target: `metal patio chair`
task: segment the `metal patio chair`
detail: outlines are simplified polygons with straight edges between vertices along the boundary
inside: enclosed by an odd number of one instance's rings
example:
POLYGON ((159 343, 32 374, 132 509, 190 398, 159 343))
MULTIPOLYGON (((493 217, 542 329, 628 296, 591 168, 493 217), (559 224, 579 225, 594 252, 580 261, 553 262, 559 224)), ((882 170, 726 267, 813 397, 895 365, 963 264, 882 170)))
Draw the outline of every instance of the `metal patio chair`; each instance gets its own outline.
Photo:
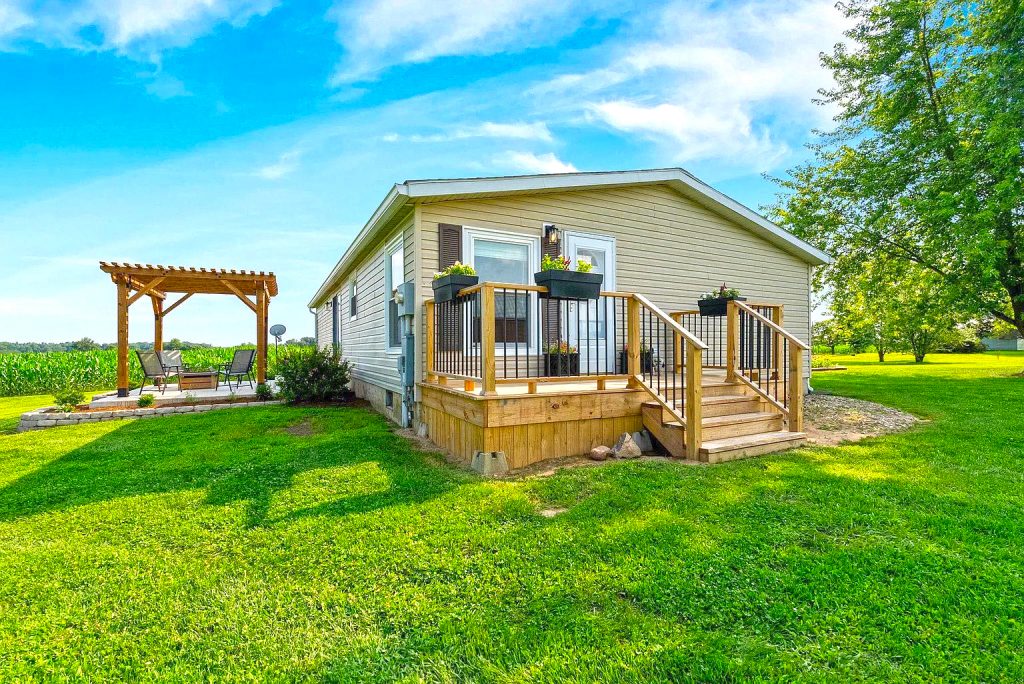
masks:
POLYGON ((230 389, 232 390, 231 379, 235 377, 236 381, 235 389, 240 387, 241 379, 246 378, 250 388, 253 387, 252 378, 252 369, 255 357, 256 350, 252 349, 244 349, 235 351, 231 362, 226 364, 219 372, 218 377, 218 388, 220 380, 219 379, 222 374, 230 389))
POLYGON ((141 385, 139 393, 141 397, 147 379, 153 379, 155 385, 159 379, 161 395, 165 392, 168 378, 176 375, 180 384, 180 376, 177 370, 171 372, 165 368, 161 361, 159 354, 154 351, 149 351, 135 350, 144 374, 144 378, 141 385))
POLYGON ((186 369, 182 361, 182 356, 180 350, 157 351, 161 363, 166 373, 179 373, 185 371, 186 369))

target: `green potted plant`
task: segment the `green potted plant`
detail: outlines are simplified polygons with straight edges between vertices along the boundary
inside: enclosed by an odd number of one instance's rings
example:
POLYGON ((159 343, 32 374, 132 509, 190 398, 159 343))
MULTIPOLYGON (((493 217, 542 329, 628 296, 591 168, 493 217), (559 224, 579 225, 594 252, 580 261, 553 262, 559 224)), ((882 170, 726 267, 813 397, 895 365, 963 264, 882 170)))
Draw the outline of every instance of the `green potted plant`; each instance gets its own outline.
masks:
POLYGON ((464 289, 478 284, 479 278, 475 270, 472 266, 456 261, 455 263, 434 275, 432 284, 435 302, 440 303, 451 301, 464 289))
MULTIPOLYGON (((641 343, 640 350, 640 373, 649 373, 653 372, 653 350, 648 347, 645 343, 641 343)), ((619 374, 628 374, 628 343, 619 351, 618 361, 619 369, 619 374)))
POLYGON ((547 288, 547 292, 541 293, 540 298, 581 300, 590 299, 595 300, 599 298, 603 279, 603 274, 592 272, 593 264, 587 259, 578 259, 576 271, 570 270, 571 260, 561 254, 556 257, 544 255, 541 266, 541 272, 535 273, 534 280, 537 285, 547 288))
POLYGON ((729 288, 724 282, 718 289, 700 295, 698 302, 699 311, 702 316, 723 316, 727 314, 728 301, 732 300, 737 301, 745 301, 746 298, 741 296, 739 290, 735 288, 729 288))
POLYGON ((559 341, 548 346, 543 355, 544 369, 544 377, 556 377, 575 376, 579 375, 579 354, 577 348, 565 341, 559 341))

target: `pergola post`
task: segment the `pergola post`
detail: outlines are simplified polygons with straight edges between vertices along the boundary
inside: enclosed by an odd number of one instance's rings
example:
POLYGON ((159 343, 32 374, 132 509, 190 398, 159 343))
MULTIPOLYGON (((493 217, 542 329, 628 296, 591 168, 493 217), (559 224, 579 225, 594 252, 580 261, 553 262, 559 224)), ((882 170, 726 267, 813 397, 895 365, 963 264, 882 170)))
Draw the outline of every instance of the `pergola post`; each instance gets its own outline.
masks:
POLYGON ((261 385, 266 383, 267 359, 267 343, 268 299, 266 287, 261 284, 256 292, 257 342, 257 384, 261 385))
POLYGON ((122 397, 127 397, 129 392, 129 372, 128 357, 129 321, 128 312, 129 282, 127 277, 121 276, 117 281, 117 396, 122 397))
POLYGON ((163 301, 156 297, 151 297, 154 316, 154 336, 153 349, 156 351, 162 351, 163 319, 163 301))

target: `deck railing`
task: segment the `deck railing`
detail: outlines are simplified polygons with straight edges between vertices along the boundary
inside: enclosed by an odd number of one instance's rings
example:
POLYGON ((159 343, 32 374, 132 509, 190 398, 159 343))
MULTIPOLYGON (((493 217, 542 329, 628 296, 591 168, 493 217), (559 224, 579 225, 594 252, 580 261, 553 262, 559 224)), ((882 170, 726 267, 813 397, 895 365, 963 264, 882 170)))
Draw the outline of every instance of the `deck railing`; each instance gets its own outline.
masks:
POLYGON ((427 335, 427 378, 461 380, 472 391, 479 382, 484 393, 492 392, 499 383, 527 383, 531 392, 536 391, 536 383, 570 380, 574 378, 594 380, 601 389, 609 378, 627 378, 626 353, 628 300, 631 295, 604 291, 597 300, 546 299, 547 289, 539 286, 487 282, 465 289, 452 301, 441 303, 426 301, 427 335))
MULTIPOLYGON (((780 323, 744 302, 730 301, 727 310, 726 370, 728 379, 741 382, 770 403, 786 417, 787 427, 790 431, 801 431, 803 422, 803 388, 804 354, 810 349, 806 344, 781 327, 780 323)), ((776 317, 781 321, 781 307, 776 317)))
POLYGON ((697 459, 702 439, 702 357, 708 346, 642 295, 634 294, 629 301, 629 374, 631 383, 644 389, 661 405, 663 409, 685 428, 684 437, 688 459, 697 459))
POLYGON ((547 300, 547 287, 487 282, 463 290, 453 301, 441 303, 426 300, 426 380, 431 383, 461 382, 465 391, 479 391, 483 396, 495 394, 498 384, 526 383, 528 393, 536 393, 538 382, 593 381, 597 390, 605 389, 609 380, 625 379, 629 387, 644 389, 686 428, 687 449, 695 459, 700 446, 702 354, 708 346, 641 294, 602 292, 597 300, 547 300))
POLYGON ((674 419, 686 426, 687 447, 695 458, 701 442, 701 377, 704 368, 724 368, 726 379, 744 384, 782 413, 790 431, 802 431, 804 360, 809 347, 782 327, 782 305, 729 301, 726 317, 700 316, 698 311, 679 311, 669 315, 638 293, 602 292, 598 300, 550 300, 545 287, 487 282, 463 290, 454 300, 442 303, 426 301, 426 380, 433 383, 461 382, 465 390, 493 396, 499 384, 526 383, 528 393, 536 393, 538 383, 590 380, 596 389, 605 389, 609 379, 625 379, 630 387, 645 389, 674 419))
MULTIPOLYGON (((706 344, 708 348, 703 357, 703 367, 725 369, 727 364, 728 333, 727 316, 702 316, 698 308, 689 310, 675 311, 670 314, 674 320, 706 344)), ((781 326, 783 309, 782 305, 765 303, 746 303, 749 307, 781 326)), ((741 336, 740 341, 741 349, 745 348, 747 342, 746 338, 741 336)))

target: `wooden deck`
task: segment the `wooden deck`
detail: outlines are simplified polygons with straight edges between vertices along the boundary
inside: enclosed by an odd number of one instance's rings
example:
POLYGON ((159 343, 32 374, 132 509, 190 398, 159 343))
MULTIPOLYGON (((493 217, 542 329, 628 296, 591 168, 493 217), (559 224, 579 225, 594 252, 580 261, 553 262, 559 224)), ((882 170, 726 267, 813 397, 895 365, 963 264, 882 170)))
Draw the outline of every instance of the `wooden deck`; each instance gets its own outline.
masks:
MULTIPOLYGON (((494 394, 484 395, 478 387, 468 391, 461 386, 420 383, 422 417, 431 439, 467 464, 477 452, 504 451, 510 468, 517 469, 548 458, 584 455, 598 445, 612 446, 621 434, 646 429, 668 454, 682 459, 686 453, 686 428, 642 388, 630 388, 625 378, 605 380, 600 390, 595 379, 575 378, 541 382, 499 383, 494 394)), ((772 406, 741 383, 727 380, 724 370, 707 369, 701 378, 702 442, 694 461, 716 463, 797 447, 804 443, 804 433, 784 429, 784 419, 772 406)), ((678 378, 681 390, 677 408, 682 413, 682 378, 678 378)))
POLYGON ((545 459, 586 454, 597 445, 612 445, 623 432, 633 432, 642 429, 641 407, 646 395, 642 390, 627 388, 624 380, 616 386, 597 391, 591 383, 539 383, 537 394, 528 393, 526 385, 503 385, 497 394, 486 396, 456 388, 427 384, 420 384, 420 411, 432 441, 467 463, 478 452, 504 451, 510 468, 520 468, 545 459))
MULTIPOLYGON (((670 456, 708 464, 790 448, 802 444, 803 362, 808 346, 781 327, 782 307, 768 308, 771 318, 739 301, 728 301, 726 320, 712 328, 726 338, 704 359, 711 347, 680 324, 687 311, 672 317, 640 294, 602 292, 601 296, 617 299, 619 334, 600 338, 599 347, 617 350, 617 357, 585 356, 599 368, 615 368, 621 375, 581 375, 583 354, 563 338, 562 332, 573 329, 571 321, 557 323, 552 337, 571 350, 548 354, 576 355, 573 377, 508 377, 507 353, 497 354, 495 290, 536 292, 536 286, 483 283, 466 289, 441 312, 427 299, 424 381, 419 384, 419 411, 432 441, 467 462, 480 452, 504 452, 509 468, 517 469, 545 459, 587 454, 594 446, 614 444, 623 433, 646 429, 670 456)), ((527 360, 520 368, 518 353, 515 371, 535 376, 542 367, 527 360)), ((532 355, 546 346, 519 340, 532 355)), ((537 325, 546 325, 545 316, 537 316, 537 325)))

